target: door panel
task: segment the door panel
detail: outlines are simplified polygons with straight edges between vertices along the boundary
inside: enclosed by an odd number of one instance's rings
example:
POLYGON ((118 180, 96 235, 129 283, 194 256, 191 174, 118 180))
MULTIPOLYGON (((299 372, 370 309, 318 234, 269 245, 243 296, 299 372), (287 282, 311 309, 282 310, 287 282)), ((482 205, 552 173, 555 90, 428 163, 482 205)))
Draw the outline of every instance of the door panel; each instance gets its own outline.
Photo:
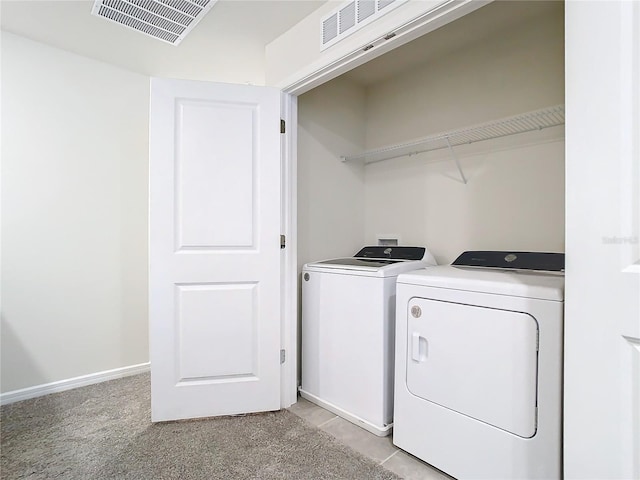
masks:
POLYGON ((256 318, 256 292, 258 287, 255 282, 245 284, 177 285, 177 336, 179 356, 178 382, 183 383, 190 380, 218 380, 253 377, 257 380, 257 369, 255 352, 257 331, 256 318), (212 318, 209 312, 217 312, 212 318))
POLYGON ((280 409, 280 328, 281 312, 279 231, 280 227, 280 91, 270 88, 159 79, 151 79, 150 151, 150 343, 152 374, 152 420, 157 421, 280 409))
POLYGON ((177 148, 176 161, 176 199, 178 203, 178 249, 231 247, 235 248, 250 247, 255 248, 254 223, 257 149, 253 136, 256 132, 257 105, 248 105, 178 99, 176 109, 177 118, 176 139, 177 148), (203 156, 207 157, 206 161, 202 161, 203 156))

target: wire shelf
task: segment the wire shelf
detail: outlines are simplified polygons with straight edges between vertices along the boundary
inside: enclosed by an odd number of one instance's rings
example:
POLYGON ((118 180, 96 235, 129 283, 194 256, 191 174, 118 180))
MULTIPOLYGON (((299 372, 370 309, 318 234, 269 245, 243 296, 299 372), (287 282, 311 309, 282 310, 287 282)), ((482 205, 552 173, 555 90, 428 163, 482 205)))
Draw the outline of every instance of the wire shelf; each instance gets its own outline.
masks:
POLYGON ((393 145, 368 151, 359 154, 340 157, 345 161, 362 161, 366 164, 378 162, 391 159, 435 150, 442 149, 533 131, 565 124, 565 117, 564 104, 550 107, 476 125, 436 134, 406 143, 393 145))

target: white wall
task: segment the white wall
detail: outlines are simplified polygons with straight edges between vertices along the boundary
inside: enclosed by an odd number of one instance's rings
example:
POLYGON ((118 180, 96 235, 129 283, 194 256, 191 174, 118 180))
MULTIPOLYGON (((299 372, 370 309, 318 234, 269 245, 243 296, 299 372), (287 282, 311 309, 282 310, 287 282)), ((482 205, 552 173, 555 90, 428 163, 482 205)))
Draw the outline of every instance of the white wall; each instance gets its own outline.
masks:
MULTIPOLYGON (((450 263, 461 251, 474 249, 564 251, 564 147, 562 127, 543 132, 523 135, 455 148, 469 182, 463 186, 446 150, 373 164, 366 166, 365 195, 365 243, 375 242, 377 234, 396 233, 405 244, 427 245, 440 263, 450 263)), ((511 24, 477 40, 473 39, 465 47, 432 60, 425 65, 369 87, 367 91, 367 149, 375 148, 540 108, 564 103, 563 25, 562 4, 550 13, 511 24)), ((464 23, 473 20, 474 13, 430 35, 434 42, 449 27, 464 30, 464 23)))
POLYGON ((365 97, 364 90, 347 79, 339 78, 298 97, 298 262, 299 266, 310 261, 342 256, 349 256, 362 247, 364 231, 364 170, 362 165, 347 164, 340 161, 339 156, 363 150, 365 142, 365 97))
POLYGON ((2 32, 2 289, 1 392, 9 391, 148 361, 147 316, 148 82, 149 78, 2 32))

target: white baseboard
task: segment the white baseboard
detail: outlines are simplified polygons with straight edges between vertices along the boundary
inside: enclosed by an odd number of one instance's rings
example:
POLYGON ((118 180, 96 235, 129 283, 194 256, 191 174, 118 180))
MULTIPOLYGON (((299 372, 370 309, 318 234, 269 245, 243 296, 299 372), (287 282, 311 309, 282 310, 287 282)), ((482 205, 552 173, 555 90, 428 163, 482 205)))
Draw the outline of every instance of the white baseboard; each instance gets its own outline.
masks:
POLYGON ((4 405, 20 401, 77 388, 115 379, 121 378, 150 371, 150 362, 134 365, 96 373, 81 376, 59 381, 12 391, 0 394, 0 405, 4 405))
POLYGON ((382 437, 390 435, 392 433, 393 423, 383 426, 374 424, 339 407, 316 396, 305 391, 300 388, 299 391, 300 395, 307 400, 341 417, 378 436, 382 437))

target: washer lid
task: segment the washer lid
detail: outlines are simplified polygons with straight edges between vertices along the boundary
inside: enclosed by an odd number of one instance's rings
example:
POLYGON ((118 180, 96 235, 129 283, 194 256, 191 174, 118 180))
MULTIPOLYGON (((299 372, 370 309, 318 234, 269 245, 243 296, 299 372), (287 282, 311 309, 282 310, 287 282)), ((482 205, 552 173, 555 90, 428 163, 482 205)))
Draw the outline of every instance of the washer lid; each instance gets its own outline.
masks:
POLYGON ((303 268, 304 271, 324 272, 342 275, 351 275, 375 277, 396 277, 401 273, 419 269, 428 266, 424 261, 406 260, 372 259, 356 258, 348 257, 346 258, 333 259, 305 264, 303 268))
POLYGON ((430 268, 401 274, 398 278, 398 284, 404 284, 443 288, 455 290, 476 292, 557 301, 563 301, 564 295, 564 274, 555 272, 535 272, 519 270, 453 266, 435 266, 430 268))
POLYGON ((390 246, 365 246, 353 257, 331 259, 305 264, 304 269, 312 269, 322 271, 339 271, 370 276, 388 277, 395 276, 401 273, 422 268, 436 264, 435 260, 426 247, 390 246))
POLYGON ((344 258, 333 259, 315 262, 315 265, 327 265, 350 266, 363 267, 378 268, 387 266, 396 263, 400 263, 405 260, 397 260, 373 258, 362 258, 348 257, 344 258))

